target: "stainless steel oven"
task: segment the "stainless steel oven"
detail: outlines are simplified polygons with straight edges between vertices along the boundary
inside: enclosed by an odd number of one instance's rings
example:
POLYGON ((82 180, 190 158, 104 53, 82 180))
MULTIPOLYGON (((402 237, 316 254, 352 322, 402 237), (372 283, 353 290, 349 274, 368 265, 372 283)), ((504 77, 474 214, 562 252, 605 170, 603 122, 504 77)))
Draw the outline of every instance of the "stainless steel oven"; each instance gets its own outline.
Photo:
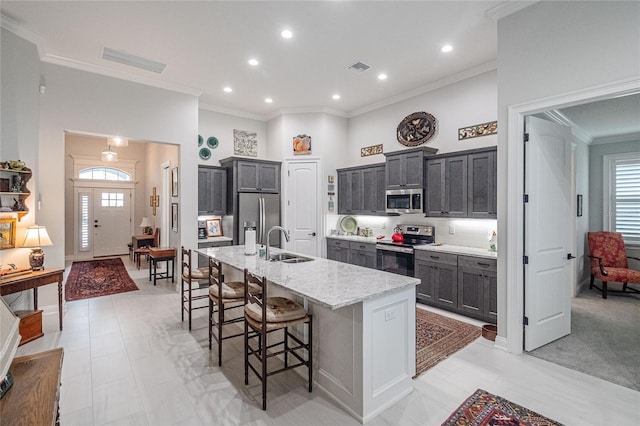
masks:
POLYGON ((378 241, 376 245, 377 265, 377 269, 406 276, 414 276, 415 268, 415 264, 414 246, 435 243, 435 227, 427 225, 399 225, 403 237, 403 241, 384 240, 378 241))
POLYGON ((386 193, 385 200, 386 212, 389 213, 399 214, 403 213, 407 214, 416 213, 423 213, 423 189, 401 189, 399 190, 387 190, 386 193))

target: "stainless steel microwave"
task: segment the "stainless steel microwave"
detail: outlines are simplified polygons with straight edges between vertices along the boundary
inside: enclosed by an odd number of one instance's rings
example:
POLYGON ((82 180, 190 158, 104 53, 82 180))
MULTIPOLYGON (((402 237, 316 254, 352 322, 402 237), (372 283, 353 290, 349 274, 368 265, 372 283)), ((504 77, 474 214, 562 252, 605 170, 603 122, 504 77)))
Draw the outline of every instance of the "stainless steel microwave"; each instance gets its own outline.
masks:
POLYGON ((386 211, 388 213, 402 214, 423 213, 423 189, 402 189, 398 190, 387 190, 385 199, 386 211))

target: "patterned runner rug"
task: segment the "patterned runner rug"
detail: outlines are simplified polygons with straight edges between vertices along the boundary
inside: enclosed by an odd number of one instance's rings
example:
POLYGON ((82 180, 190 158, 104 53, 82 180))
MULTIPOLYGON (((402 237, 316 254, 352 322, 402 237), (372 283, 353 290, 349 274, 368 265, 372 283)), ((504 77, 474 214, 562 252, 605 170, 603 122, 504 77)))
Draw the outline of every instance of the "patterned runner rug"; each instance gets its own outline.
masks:
POLYGON ((432 367, 445 358, 461 349, 473 341, 481 335, 481 328, 437 314, 417 308, 416 311, 416 374, 414 378, 418 377, 422 373, 432 367))
POLYGON ((463 402, 441 426, 475 425, 528 426, 553 426, 561 424, 519 405, 480 389, 479 389, 463 402))
POLYGON ((66 281, 65 288, 65 301, 71 301, 102 296, 131 291, 138 290, 138 288, 127 272, 125 266, 120 258, 113 258, 109 259, 105 259, 85 261, 74 261, 66 281))

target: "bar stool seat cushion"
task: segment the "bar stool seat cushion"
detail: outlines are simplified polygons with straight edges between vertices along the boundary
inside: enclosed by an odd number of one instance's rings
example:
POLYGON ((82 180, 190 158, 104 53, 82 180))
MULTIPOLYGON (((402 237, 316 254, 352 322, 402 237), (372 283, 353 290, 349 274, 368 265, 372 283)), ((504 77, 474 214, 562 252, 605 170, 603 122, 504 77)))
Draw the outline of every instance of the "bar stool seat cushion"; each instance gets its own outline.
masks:
MULTIPOLYGON (((290 299, 282 297, 269 297, 266 301, 266 323, 285 323, 306 318, 306 312, 302 306, 290 299)), ((262 309, 257 303, 248 303, 245 307, 245 312, 249 318, 257 322, 261 322, 262 316, 262 309)))
MULTIPOLYGON (((244 282, 222 282, 222 299, 244 299, 244 282)), ((209 287, 209 295, 215 299, 217 299, 220 297, 218 284, 214 284, 209 287)), ((254 284, 250 284, 250 291, 255 294, 260 292, 260 288, 254 284)))
POLYGON ((183 278, 186 280, 203 280, 208 279, 209 275, 209 269, 204 267, 200 268, 195 268, 191 269, 191 277, 189 277, 187 273, 183 273, 183 278))

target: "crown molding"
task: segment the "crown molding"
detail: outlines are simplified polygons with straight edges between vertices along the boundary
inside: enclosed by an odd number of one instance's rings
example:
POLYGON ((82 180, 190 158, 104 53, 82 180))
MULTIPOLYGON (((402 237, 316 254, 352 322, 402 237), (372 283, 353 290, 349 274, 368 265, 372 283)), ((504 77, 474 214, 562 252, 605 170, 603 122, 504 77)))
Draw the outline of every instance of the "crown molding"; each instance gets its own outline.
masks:
POLYGON ((19 37, 32 43, 37 47, 38 55, 41 60, 46 55, 46 51, 44 39, 36 34, 32 32, 27 30, 16 21, 0 13, 0 26, 5 29, 13 33, 19 37))
POLYGON ((631 133, 608 136, 598 137, 594 138, 591 144, 594 145, 623 142, 634 141, 640 141, 640 132, 633 132, 631 133))
POLYGON ((256 114, 250 113, 243 111, 226 108, 220 107, 215 105, 204 103, 199 103, 199 109, 214 112, 220 113, 237 117, 240 117, 264 122, 267 121, 267 117, 263 115, 256 114))
POLYGON ((370 104, 352 111, 348 114, 347 118, 351 118, 409 99, 438 89, 476 76, 497 69, 497 61, 491 61, 486 63, 449 76, 445 78, 394 96, 381 101, 370 104))
POLYGON ((271 113, 266 116, 268 122, 269 121, 279 116, 285 115, 300 114, 311 114, 316 113, 325 114, 329 114, 344 118, 350 118, 349 114, 341 110, 336 109, 327 107, 297 107, 293 108, 285 108, 279 109, 271 113))
POLYGON ((488 16, 496 21, 519 11, 539 2, 540 1, 505 1, 494 7, 489 9, 484 13, 488 16))
POLYGON ((573 135, 574 136, 584 143, 589 145, 593 143, 593 136, 592 136, 565 115, 559 111, 554 109, 554 110, 545 111, 543 114, 544 115, 556 123, 570 127, 573 135))

